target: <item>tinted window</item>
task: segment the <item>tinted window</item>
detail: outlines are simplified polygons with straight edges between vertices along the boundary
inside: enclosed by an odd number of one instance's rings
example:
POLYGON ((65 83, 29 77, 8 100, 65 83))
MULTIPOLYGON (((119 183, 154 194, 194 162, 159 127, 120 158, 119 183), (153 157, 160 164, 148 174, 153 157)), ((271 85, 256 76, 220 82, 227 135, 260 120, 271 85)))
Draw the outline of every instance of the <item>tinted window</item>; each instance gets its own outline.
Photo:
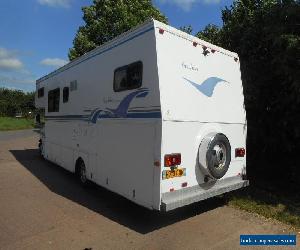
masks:
POLYGON ((52 90, 48 92, 48 112, 59 112, 60 95, 60 89, 58 88, 53 90, 52 90))
POLYGON ((118 92, 121 91, 138 88, 142 86, 143 65, 141 61, 139 61, 119 68, 115 70, 114 75, 114 91, 118 92))
POLYGON ((63 92, 63 103, 65 103, 69 101, 69 87, 64 87, 63 92))
POLYGON ((43 87, 39 89, 38 90, 38 98, 40 98, 44 96, 44 87, 43 87))

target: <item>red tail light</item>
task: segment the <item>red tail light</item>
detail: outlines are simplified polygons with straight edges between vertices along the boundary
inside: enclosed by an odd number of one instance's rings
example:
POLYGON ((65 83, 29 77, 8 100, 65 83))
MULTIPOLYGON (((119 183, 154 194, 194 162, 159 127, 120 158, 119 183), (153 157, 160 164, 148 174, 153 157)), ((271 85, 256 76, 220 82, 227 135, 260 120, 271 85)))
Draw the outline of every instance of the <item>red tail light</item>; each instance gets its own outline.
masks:
POLYGON ((245 149, 243 148, 236 148, 235 151, 235 157, 244 157, 245 155, 245 149))
POLYGON ((181 154, 167 154, 169 155, 165 155, 164 159, 164 163, 165 167, 169 167, 179 165, 181 164, 181 154))

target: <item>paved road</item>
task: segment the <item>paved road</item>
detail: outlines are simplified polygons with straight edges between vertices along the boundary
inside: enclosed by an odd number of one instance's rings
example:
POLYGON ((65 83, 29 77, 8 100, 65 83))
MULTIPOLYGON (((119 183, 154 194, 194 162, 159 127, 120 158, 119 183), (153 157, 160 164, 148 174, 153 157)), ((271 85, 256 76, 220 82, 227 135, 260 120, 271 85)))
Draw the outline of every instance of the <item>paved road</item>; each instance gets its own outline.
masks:
POLYGON ((3 142, 5 142, 9 140, 21 138, 31 137, 35 135, 35 134, 39 132, 39 130, 37 129, 27 129, 27 130, 9 131, 0 131, 0 143, 3 142))
MULTIPOLYGON (((138 206, 117 195, 98 187, 91 187, 85 190, 79 186, 72 174, 40 158, 37 149, 38 136, 34 133, 28 135, 26 131, 23 136, 12 136, 6 137, 0 134, 0 249, 83 249, 87 248, 98 249, 228 249, 232 250, 239 249, 239 234, 275 234, 293 232, 288 227, 227 206, 221 198, 215 198, 164 214, 153 212, 138 206)), ((240 249, 254 249, 244 247, 240 249)))

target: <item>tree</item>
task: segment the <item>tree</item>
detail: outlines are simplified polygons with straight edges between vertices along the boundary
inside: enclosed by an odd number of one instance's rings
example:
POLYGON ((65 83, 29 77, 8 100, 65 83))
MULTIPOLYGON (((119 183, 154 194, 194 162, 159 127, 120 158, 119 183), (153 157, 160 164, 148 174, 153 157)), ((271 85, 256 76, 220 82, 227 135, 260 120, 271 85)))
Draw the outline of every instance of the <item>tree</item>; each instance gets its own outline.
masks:
POLYGON ((12 90, 8 89, 0 88, 0 116, 15 116, 17 112, 18 113, 22 113, 24 115, 28 115, 29 110, 30 111, 34 111, 35 110, 34 103, 34 93, 25 93, 19 90, 12 90))
POLYGON ((223 27, 219 28, 209 24, 204 30, 197 33, 198 37, 238 53, 240 58, 242 76, 247 114, 248 131, 247 142, 247 155, 248 173, 253 184, 258 180, 263 182, 272 180, 277 184, 281 182, 285 189, 289 187, 297 187, 300 180, 300 170, 296 152, 300 145, 300 42, 300 2, 292 0, 235 0, 231 6, 226 8, 222 11, 223 27))
POLYGON ((73 42, 73 47, 69 51, 69 59, 73 60, 78 57, 99 46, 134 27, 150 18, 153 18, 162 22, 167 23, 167 18, 157 9, 153 6, 151 0, 93 0, 93 4, 90 6, 82 8, 83 12, 83 18, 85 25, 80 27, 73 42))
POLYGON ((208 24, 203 30, 198 32, 196 35, 196 37, 197 37, 208 42, 212 43, 216 45, 221 45, 220 36, 221 29, 217 26, 213 24, 208 24))
POLYGON ((184 32, 191 35, 193 31, 193 29, 191 25, 187 25, 189 26, 181 26, 179 29, 184 32))

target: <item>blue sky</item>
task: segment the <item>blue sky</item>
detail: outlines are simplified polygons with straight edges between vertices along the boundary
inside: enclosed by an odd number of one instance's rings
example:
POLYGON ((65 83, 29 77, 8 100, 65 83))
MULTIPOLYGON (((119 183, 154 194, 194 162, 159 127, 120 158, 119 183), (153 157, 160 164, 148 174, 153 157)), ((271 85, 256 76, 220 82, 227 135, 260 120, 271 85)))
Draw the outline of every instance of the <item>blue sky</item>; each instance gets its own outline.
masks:
MULTIPOLYGON (((68 50, 72 45, 73 39, 79 26, 83 24, 81 7, 86 6, 91 4, 92 0, 0 0, 0 86, 4 87, 29 91, 35 90, 35 80, 63 65, 68 62, 68 50)), ((170 25, 177 27, 191 24, 195 32, 200 30, 210 22, 221 26, 221 9, 231 4, 233 0, 153 0, 154 5, 157 7, 168 17, 170 25)))

